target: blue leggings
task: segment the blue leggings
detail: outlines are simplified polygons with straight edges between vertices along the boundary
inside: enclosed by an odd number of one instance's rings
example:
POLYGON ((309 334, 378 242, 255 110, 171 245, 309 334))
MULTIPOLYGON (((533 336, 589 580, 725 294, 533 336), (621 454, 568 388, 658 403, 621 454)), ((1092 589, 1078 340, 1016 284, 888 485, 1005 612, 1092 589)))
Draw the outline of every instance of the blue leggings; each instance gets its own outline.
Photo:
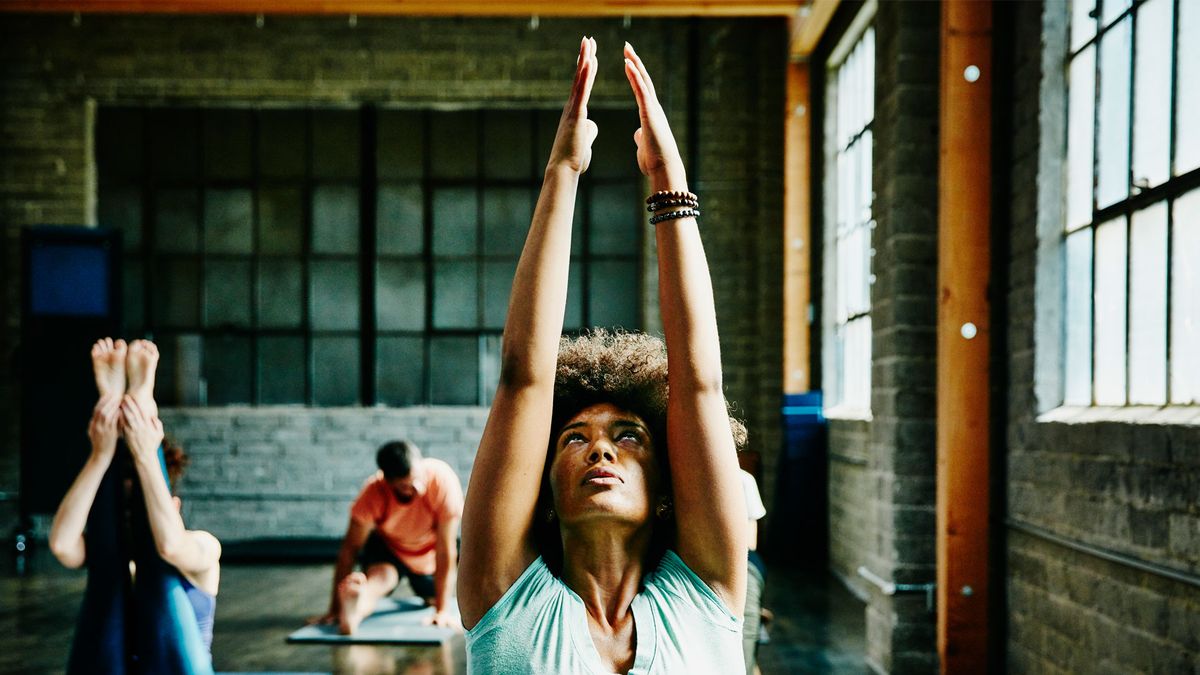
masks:
MULTIPOLYGON (((211 657, 202 640, 195 613, 183 587, 179 572, 158 556, 145 511, 144 499, 124 447, 120 449, 102 480, 87 520, 86 544, 87 583, 67 667, 68 675, 102 672, 119 675, 148 673, 170 675, 212 675, 211 657), (134 584, 129 571, 129 560, 136 561, 137 578, 134 584), (123 479, 132 478, 133 490, 126 496, 123 479)), ((161 447, 158 458, 166 476, 161 447)))

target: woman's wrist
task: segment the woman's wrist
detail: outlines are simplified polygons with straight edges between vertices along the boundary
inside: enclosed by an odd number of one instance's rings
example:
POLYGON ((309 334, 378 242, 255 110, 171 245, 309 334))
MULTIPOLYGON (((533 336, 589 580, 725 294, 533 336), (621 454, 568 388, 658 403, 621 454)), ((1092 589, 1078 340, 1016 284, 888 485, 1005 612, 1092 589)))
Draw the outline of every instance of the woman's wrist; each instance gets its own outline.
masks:
POLYGON ((566 179, 571 180, 578 180, 582 172, 567 162, 563 161, 549 163, 546 168, 544 176, 545 181, 566 179))
POLYGON ((686 172, 682 166, 667 167, 653 172, 648 176, 651 192, 668 191, 677 191, 688 192, 686 172))

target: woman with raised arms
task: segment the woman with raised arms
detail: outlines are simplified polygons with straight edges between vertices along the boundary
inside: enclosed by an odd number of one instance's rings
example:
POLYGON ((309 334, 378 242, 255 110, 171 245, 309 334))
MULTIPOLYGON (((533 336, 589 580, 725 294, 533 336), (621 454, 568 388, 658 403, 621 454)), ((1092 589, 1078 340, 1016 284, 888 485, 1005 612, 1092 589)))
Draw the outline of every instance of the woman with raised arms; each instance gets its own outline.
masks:
POLYGON ((746 435, 742 424, 730 418, 724 394, 712 287, 696 220, 698 199, 688 191, 684 166, 648 72, 631 46, 624 45, 625 71, 639 108, 640 126, 634 136, 639 167, 649 179, 658 250, 660 303, 666 343, 644 334, 595 331, 575 339, 561 339, 567 292, 572 217, 579 176, 587 169, 598 130, 586 113, 597 66, 595 39, 581 42, 574 83, 557 131, 542 188, 516 274, 504 333, 500 380, 473 469, 465 504, 458 596, 467 638, 469 670, 480 673, 732 673, 742 671, 741 623, 746 581, 745 509, 735 451, 746 435))

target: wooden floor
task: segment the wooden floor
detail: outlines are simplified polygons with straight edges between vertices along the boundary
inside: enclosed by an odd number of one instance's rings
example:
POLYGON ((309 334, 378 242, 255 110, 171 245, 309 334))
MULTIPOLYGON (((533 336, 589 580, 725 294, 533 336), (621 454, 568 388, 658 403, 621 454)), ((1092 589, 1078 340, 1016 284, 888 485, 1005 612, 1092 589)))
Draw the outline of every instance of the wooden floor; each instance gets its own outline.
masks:
MULTIPOLYGON (((320 613, 327 602, 332 566, 327 564, 226 564, 222 571, 221 593, 218 599, 214 640, 214 664, 218 672, 251 672, 274 671, 411 675, 465 673, 465 651, 461 635, 440 647, 415 647, 288 645, 284 639, 308 617, 320 613)), ((812 578, 789 570, 772 570, 768 577, 766 605, 775 611, 777 619, 770 629, 771 642, 760 649, 762 673, 810 673, 844 675, 865 673, 863 605, 829 577, 812 578)), ((83 572, 64 570, 42 553, 35 557, 29 575, 16 577, 9 559, 0 570, 0 673, 62 673, 84 584, 83 572)))

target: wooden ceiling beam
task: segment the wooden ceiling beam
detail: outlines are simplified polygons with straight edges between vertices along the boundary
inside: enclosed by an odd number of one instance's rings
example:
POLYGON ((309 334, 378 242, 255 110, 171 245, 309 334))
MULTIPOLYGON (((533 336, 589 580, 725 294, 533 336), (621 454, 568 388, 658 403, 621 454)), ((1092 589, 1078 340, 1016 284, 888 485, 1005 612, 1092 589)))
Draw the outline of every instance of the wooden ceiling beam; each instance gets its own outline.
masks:
POLYGON ((717 1, 673 0, 600 0, 585 2, 534 0, 498 0, 491 2, 484 0, 0 0, 0 12, 118 14, 200 14, 341 15, 354 14, 362 16, 520 16, 563 17, 580 16, 603 17, 647 16, 666 17, 768 17, 772 16, 793 17, 807 4, 806 0, 731 0, 717 1))

